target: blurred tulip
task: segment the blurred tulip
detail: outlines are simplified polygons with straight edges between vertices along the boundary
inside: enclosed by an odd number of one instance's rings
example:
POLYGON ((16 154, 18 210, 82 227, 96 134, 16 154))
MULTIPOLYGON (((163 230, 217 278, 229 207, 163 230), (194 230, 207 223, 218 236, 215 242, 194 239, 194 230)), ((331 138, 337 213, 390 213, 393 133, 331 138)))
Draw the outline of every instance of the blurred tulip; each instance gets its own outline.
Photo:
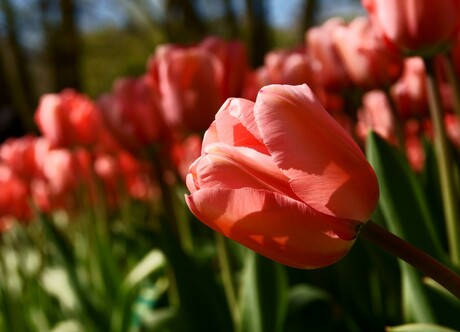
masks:
POLYGON ((410 166, 411 166, 414 171, 419 172, 423 169, 425 161, 425 152, 422 141, 422 127, 417 119, 411 119, 406 121, 404 126, 405 142, 406 155, 410 166))
POLYGON ((315 77, 317 78, 318 84, 329 90, 340 90, 348 86, 350 82, 333 41, 334 32, 345 24, 343 20, 339 18, 331 18, 320 26, 313 27, 308 30, 305 35, 307 52, 312 62, 312 66, 315 77))
POLYGON ((22 222, 27 221, 32 217, 32 212, 29 206, 28 199, 29 201, 29 193, 28 184, 15 174, 6 164, 0 163, 0 188, 1 186, 0 195, 0 231, 7 230, 12 225, 12 221, 15 219, 22 222))
POLYGON ((51 143, 55 147, 68 147, 76 145, 88 145, 96 143, 98 141, 100 129, 102 123, 99 112, 94 103, 86 96, 71 89, 66 89, 58 94, 46 94, 42 96, 35 114, 35 121, 41 132, 51 143))
POLYGON ((453 114, 447 113, 444 118, 444 122, 446 129, 446 133, 451 142, 458 148, 460 148, 460 122, 459 117, 453 114))
POLYGON ((119 144, 131 151, 135 151, 147 146, 157 143, 166 137, 167 130, 160 109, 158 92, 150 85, 145 77, 137 78, 122 78, 115 81, 113 87, 112 93, 103 95, 98 99, 98 103, 108 128, 119 144))
POLYGON ((460 0, 441 0, 437 1, 427 0, 362 0, 362 3, 369 13, 371 18, 387 43, 405 54, 428 56, 443 52, 453 43, 456 36, 460 29, 460 0))
POLYGON ((316 268, 332 264, 346 254, 354 242, 360 225, 367 221, 376 205, 379 191, 376 176, 356 143, 324 109, 307 86, 270 85, 261 89, 255 103, 242 99, 230 99, 222 106, 204 137, 202 155, 191 165, 187 180, 187 186, 191 194, 186 196, 187 204, 196 217, 215 230, 274 260, 290 266, 301 268, 316 268))
POLYGON ((398 53, 392 52, 387 48, 377 36, 369 19, 364 17, 358 17, 350 22, 348 26, 338 26, 333 33, 333 41, 347 73, 353 83, 365 89, 373 89, 387 86, 394 82, 400 75, 403 67, 403 63, 401 58, 398 53))
POLYGON ((0 159, 4 161, 14 172, 16 174, 25 180, 28 181, 34 177, 41 175, 41 170, 39 166, 41 156, 51 148, 50 143, 46 138, 27 135, 27 136, 16 138, 11 138, 4 142, 0 147, 0 159))
POLYGON ((379 90, 373 90, 368 92, 363 96, 362 107, 358 111, 357 115, 358 121, 356 125, 356 132, 358 137, 365 141, 369 131, 373 131, 392 144, 396 144, 395 127, 388 99, 383 91, 379 90))
POLYGON ((307 84, 310 86, 314 86, 314 76, 311 62, 306 54, 303 50, 289 50, 279 49, 267 53, 264 59, 264 65, 253 72, 252 76, 248 76, 243 96, 244 98, 255 101, 258 91, 264 86, 271 84, 285 84, 294 85, 307 84))
POLYGON ((149 78, 154 87, 159 90, 162 109, 166 123, 171 127, 180 130, 202 131, 208 127, 223 100, 221 88, 224 77, 224 69, 222 64, 216 56, 210 52, 197 46, 187 48, 171 45, 163 45, 158 48, 148 64, 149 78))
POLYGON ((451 58, 452 59, 456 75, 460 77, 460 33, 458 33, 457 36, 456 40, 450 54, 451 58))
POLYGON ((203 39, 199 45, 199 47, 215 55, 222 65, 223 69, 223 78, 221 87, 222 95, 224 99, 231 97, 240 97, 242 93, 246 76, 249 70, 249 66, 247 56, 247 52, 244 44, 240 41, 226 41, 223 39, 218 37, 210 36, 203 39))
POLYGON ((394 85, 390 89, 390 93, 393 99, 398 112, 404 118, 415 115, 428 115, 428 104, 426 82, 426 76, 425 67, 422 58, 418 57, 405 58, 404 67, 402 75, 394 85))
POLYGON ((81 178, 78 172, 77 162, 74 155, 68 149, 54 149, 46 152, 41 157, 41 163, 40 165, 43 176, 35 178, 31 182, 32 195, 34 202, 42 212, 51 212, 58 209, 70 210, 73 206, 80 183, 81 178))
POLYGON ((172 148, 171 154, 171 158, 181 179, 185 181, 188 171, 190 164, 200 156, 201 152, 202 143, 202 139, 197 135, 190 135, 182 141, 176 143, 172 148))

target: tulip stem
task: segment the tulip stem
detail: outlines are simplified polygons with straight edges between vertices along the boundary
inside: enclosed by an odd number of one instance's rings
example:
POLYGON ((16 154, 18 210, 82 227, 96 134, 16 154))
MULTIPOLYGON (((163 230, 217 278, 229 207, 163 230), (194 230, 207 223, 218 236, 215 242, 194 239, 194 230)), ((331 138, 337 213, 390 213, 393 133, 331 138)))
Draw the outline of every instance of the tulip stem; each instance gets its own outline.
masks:
POLYGON ((403 260, 419 270, 424 274, 434 280, 458 298, 460 299, 460 276, 450 269, 423 251, 388 231, 372 221, 368 221, 360 230, 360 235, 379 247, 386 251, 390 254, 403 260))
POLYGON ((451 260, 455 265, 460 265, 460 240, 459 219, 453 173, 451 156, 443 119, 443 112, 440 93, 438 84, 435 74, 435 66, 433 58, 425 58, 428 97, 430 113, 433 124, 434 134, 434 140, 435 150, 439 172, 441 190, 444 210, 445 214, 446 230, 451 260))
POLYGON ((221 275, 225 293, 234 323, 239 321, 237 306, 236 287, 232 273, 232 270, 230 262, 228 243, 226 238, 222 235, 216 232, 215 233, 216 247, 219 263, 221 270, 221 275))

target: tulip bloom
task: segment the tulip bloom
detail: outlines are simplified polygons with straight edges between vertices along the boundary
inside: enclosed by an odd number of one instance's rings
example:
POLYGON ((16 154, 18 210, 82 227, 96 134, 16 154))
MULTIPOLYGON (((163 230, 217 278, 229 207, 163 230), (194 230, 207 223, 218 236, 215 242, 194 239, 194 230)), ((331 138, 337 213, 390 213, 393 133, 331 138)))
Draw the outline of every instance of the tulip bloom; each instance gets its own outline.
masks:
POLYGON ((312 62, 312 69, 320 85, 329 90, 337 91, 347 87, 351 83, 333 41, 333 36, 336 30, 345 25, 344 21, 339 18, 331 18, 325 22, 320 26, 310 28, 305 35, 306 50, 312 62))
POLYGON ((369 13, 371 18, 388 44, 404 53, 423 55, 432 55, 441 52, 447 48, 453 43, 460 28, 460 0, 441 0, 437 1, 427 0, 363 0, 362 3, 369 13))
POLYGON ((185 48, 173 45, 163 45, 158 47, 154 56, 148 61, 148 76, 150 81, 160 94, 160 101, 165 121, 169 127, 180 130, 198 131, 205 130, 212 121, 219 106, 224 99, 222 95, 221 88, 224 77, 224 70, 223 65, 216 56, 209 51, 199 47, 193 47, 185 48))
POLYGON ((197 218, 215 230, 269 258, 289 266, 300 268, 318 268, 332 264, 344 256, 354 243, 360 225, 368 220, 378 200, 378 186, 375 174, 357 145, 335 120, 328 114, 307 86, 269 85, 260 90, 255 103, 244 99, 228 99, 216 115, 215 120, 205 134, 201 156, 190 167, 186 182, 191 194, 186 196, 186 202, 197 218))
POLYGON ((400 76, 403 66, 403 62, 400 56, 397 52, 392 52, 385 46, 377 35, 369 19, 364 17, 357 17, 346 26, 340 26, 335 29, 333 36, 333 41, 347 73, 352 82, 366 89, 373 89, 391 84, 400 76))
POLYGON ((167 135, 166 125, 160 110, 158 91, 156 91, 145 76, 134 78, 127 77, 116 80, 113 85, 113 91, 99 97, 98 104, 108 129, 113 136, 121 146, 131 151, 137 151, 144 147, 154 144, 164 139, 167 135))
POLYGON ((46 94, 41 97, 38 107, 34 116, 37 125, 44 136, 56 147, 67 147, 75 145, 85 145, 94 144, 98 141, 102 120, 94 102, 84 95, 77 92, 71 89, 66 89, 58 94, 46 94))

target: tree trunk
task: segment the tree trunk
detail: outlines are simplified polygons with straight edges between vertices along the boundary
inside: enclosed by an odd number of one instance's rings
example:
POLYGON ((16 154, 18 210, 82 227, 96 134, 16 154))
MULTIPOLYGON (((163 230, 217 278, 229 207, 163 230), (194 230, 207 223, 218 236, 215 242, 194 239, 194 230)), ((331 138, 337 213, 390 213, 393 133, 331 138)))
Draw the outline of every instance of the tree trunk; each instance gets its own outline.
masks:
POLYGON ((263 63, 265 54, 267 53, 270 48, 269 33, 267 24, 266 1, 264 0, 246 0, 248 27, 248 46, 250 54, 251 65, 255 68, 261 66, 263 63))

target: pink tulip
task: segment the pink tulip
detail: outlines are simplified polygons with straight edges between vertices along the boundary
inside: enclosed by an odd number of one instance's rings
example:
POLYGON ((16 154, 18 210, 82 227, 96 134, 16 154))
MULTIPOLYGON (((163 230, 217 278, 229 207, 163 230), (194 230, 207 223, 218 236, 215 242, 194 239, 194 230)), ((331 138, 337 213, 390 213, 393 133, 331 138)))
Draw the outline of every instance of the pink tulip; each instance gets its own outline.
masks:
POLYGON ((134 151, 158 142, 165 138, 167 132, 160 108, 159 93, 148 82, 145 76, 137 78, 122 78, 115 81, 112 93, 103 95, 98 99, 98 103, 104 118, 107 127, 115 139, 128 150, 134 151))
POLYGON ((379 90, 373 90, 368 92, 363 96, 362 107, 357 113, 358 121, 356 125, 356 131, 358 136, 364 141, 370 131, 374 131, 387 141, 396 144, 395 130, 392 113, 388 99, 383 91, 379 90))
POLYGON ((336 28, 333 34, 333 41, 347 73, 352 82, 357 85, 366 89, 373 89, 388 85, 394 82, 401 74, 403 62, 398 53, 392 52, 387 48, 377 36, 369 19, 364 17, 357 17, 346 26, 340 26, 336 28))
POLYGON ((170 127, 180 130, 202 131, 208 127, 223 100, 221 87, 224 75, 223 65, 215 55, 208 51, 196 46, 187 48, 171 45, 163 45, 158 47, 154 55, 149 61, 149 78, 154 86, 159 91, 162 108, 166 122, 170 127))
POLYGON ((298 85, 306 83, 312 86, 315 84, 314 75, 311 62, 304 50, 294 49, 291 50, 279 49, 266 53, 264 60, 264 65, 251 73, 247 75, 246 85, 243 93, 243 97, 250 100, 255 100, 258 92, 262 87, 271 84, 281 84, 298 85))
POLYGON ((41 169, 42 176, 34 178, 31 182, 31 188, 33 200, 39 209, 44 212, 50 212, 59 209, 70 209, 74 202, 76 193, 79 186, 80 173, 78 175, 78 167, 76 157, 68 149, 55 149, 44 152, 41 157, 39 166, 41 169))
POLYGON ((281 263, 297 268, 316 268, 332 264, 346 254, 353 244, 360 225, 368 220, 378 200, 378 186, 376 176, 356 143, 324 109, 307 86, 270 85, 261 89, 255 103, 242 99, 230 99, 222 106, 204 137, 202 155, 191 165, 187 179, 187 186, 191 194, 186 196, 186 202, 195 216, 210 227, 265 256, 281 263))
POLYGON ((404 118, 414 115, 428 114, 428 106, 426 82, 426 73, 424 64, 422 58, 418 57, 411 57, 404 60, 404 69, 402 75, 395 84, 393 84, 390 90, 391 95, 394 101, 399 114, 404 118))
POLYGON ((244 86, 246 76, 249 68, 246 49, 244 45, 241 41, 226 41, 223 39, 218 37, 210 36, 202 40, 198 47, 211 53, 216 56, 219 61, 222 65, 223 71, 223 78, 221 88, 222 95, 224 99, 231 97, 240 97, 244 86))
POLYGON ((200 156, 201 153, 202 141, 201 137, 197 135, 190 135, 183 140, 176 143, 172 146, 171 153, 171 158, 177 171, 182 180, 185 180, 188 173, 188 170, 191 163, 200 156))
POLYGON ((339 18, 331 18, 320 26, 311 28, 307 31, 305 36, 307 52, 312 62, 313 71, 320 85, 329 90, 340 90, 348 86, 350 82, 333 41, 333 35, 335 30, 345 25, 343 20, 339 18))
POLYGON ((383 37, 390 46, 406 54, 431 55, 439 53, 447 49, 453 42, 460 28, 460 0, 440 0, 436 1, 430 0, 361 0, 364 6, 370 14, 371 18, 383 37))
POLYGON ((99 112, 93 102, 86 96, 71 89, 67 89, 58 94, 46 94, 42 96, 35 114, 35 121, 43 135, 56 147, 67 147, 75 145, 87 145, 96 143, 99 137, 100 128, 102 124, 99 112))

